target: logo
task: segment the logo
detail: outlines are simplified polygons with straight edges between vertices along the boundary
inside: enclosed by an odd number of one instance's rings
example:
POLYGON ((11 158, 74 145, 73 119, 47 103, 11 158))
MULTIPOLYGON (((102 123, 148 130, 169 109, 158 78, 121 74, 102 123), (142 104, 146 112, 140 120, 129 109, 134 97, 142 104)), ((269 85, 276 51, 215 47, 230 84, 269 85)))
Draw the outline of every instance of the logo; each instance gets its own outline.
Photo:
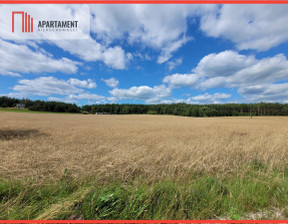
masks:
POLYGON ((20 11, 12 11, 12 31, 14 34, 14 28, 15 14, 22 14, 22 32, 28 33, 32 32, 33 34, 33 17, 32 17, 28 14, 26 13, 28 12, 20 11))
POLYGON ((69 5, 64 4, 54 5, 55 4, 41 5, 34 4, 28 5, 24 4, 20 6, 16 4, 3 4, 0 8, 0 38, 11 40, 67 40, 90 39, 90 9, 88 5, 69 5))
MULTIPOLYGON (((66 32, 72 31, 76 32, 78 27, 78 21, 55 21, 57 20, 53 21, 46 20, 44 21, 38 21, 38 31, 47 32, 47 31, 54 32, 59 32, 68 31, 66 32)), ((22 33, 33 33, 33 19, 27 12, 21 11, 12 11, 12 33, 16 32, 15 31, 15 14, 21 14, 22 16, 22 33)))

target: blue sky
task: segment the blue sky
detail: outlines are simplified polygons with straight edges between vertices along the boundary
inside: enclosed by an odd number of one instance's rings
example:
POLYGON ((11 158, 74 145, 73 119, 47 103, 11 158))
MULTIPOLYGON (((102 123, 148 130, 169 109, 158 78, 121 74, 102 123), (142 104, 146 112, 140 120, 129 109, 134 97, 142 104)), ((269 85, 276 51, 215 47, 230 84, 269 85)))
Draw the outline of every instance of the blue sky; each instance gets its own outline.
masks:
MULTIPOLYGON (((134 5, 89 5, 90 13, 90 38, 83 40, 10 40, 2 33, 0 37, 0 95, 6 95, 11 97, 61 101, 75 103, 79 105, 87 104, 120 103, 142 103, 146 104, 183 102, 194 104, 219 103, 268 102, 288 103, 288 5, 134 5)), ((44 10, 53 12, 53 6, 38 5, 38 11, 44 10)), ((62 5, 61 10, 68 11, 79 6, 75 5, 62 5)))

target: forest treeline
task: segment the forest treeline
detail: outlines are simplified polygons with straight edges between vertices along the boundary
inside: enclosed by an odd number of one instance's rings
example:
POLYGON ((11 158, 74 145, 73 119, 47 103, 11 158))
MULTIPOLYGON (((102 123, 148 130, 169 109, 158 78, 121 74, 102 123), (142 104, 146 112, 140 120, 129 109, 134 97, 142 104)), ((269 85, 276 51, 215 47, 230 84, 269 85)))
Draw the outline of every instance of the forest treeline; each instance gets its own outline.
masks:
POLYGON ((200 117, 230 116, 258 116, 281 115, 288 115, 288 104, 272 103, 259 103, 249 104, 245 103, 241 104, 232 103, 228 104, 218 104, 198 105, 181 103, 173 104, 158 104, 154 105, 134 104, 108 104, 86 105, 80 107, 74 104, 52 101, 43 101, 37 100, 33 101, 28 99, 19 99, 2 96, 0 99, 0 107, 14 107, 20 103, 25 105, 25 107, 32 111, 62 112, 71 113, 79 113, 83 111, 87 111, 92 114, 98 113, 119 114, 163 114, 187 116, 200 117))
POLYGON ((77 113, 81 113, 81 107, 80 107, 75 104, 66 103, 62 102, 50 101, 45 101, 37 100, 33 101, 29 99, 21 99, 13 98, 5 96, 1 96, 3 97, 0 97, 0 107, 15 107, 17 103, 18 104, 24 104, 26 109, 33 111, 37 111, 56 112, 77 113))

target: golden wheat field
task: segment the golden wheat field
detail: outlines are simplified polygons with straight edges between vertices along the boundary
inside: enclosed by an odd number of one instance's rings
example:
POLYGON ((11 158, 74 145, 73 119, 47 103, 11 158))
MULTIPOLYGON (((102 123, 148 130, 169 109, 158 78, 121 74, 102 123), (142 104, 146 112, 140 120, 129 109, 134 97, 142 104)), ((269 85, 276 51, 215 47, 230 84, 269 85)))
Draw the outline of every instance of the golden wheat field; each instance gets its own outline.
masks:
POLYGON ((192 172, 214 174, 221 176, 237 172, 239 174, 254 161, 267 164, 269 168, 284 168, 288 160, 288 117, 233 117, 211 118, 198 118, 171 116, 149 115, 82 115, 0 112, 0 153, 1 157, 0 170, 0 177, 8 177, 20 179, 31 178, 38 181, 50 179, 56 180, 62 177, 64 169, 68 169, 75 178, 84 178, 96 176, 106 178, 120 178, 123 182, 142 175, 150 180, 179 177, 184 177, 192 172))

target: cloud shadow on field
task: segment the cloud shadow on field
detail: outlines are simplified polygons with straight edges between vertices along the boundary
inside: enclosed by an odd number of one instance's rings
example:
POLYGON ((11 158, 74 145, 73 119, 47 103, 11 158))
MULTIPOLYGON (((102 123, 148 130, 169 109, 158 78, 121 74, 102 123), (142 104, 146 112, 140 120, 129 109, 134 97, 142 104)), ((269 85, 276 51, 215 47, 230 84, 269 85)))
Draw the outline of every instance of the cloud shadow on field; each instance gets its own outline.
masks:
POLYGON ((45 133, 43 133, 36 129, 29 129, 25 130, 21 129, 8 129, 6 130, 0 130, 0 140, 5 140, 22 139, 36 137, 41 137, 39 136, 48 135, 45 133))

